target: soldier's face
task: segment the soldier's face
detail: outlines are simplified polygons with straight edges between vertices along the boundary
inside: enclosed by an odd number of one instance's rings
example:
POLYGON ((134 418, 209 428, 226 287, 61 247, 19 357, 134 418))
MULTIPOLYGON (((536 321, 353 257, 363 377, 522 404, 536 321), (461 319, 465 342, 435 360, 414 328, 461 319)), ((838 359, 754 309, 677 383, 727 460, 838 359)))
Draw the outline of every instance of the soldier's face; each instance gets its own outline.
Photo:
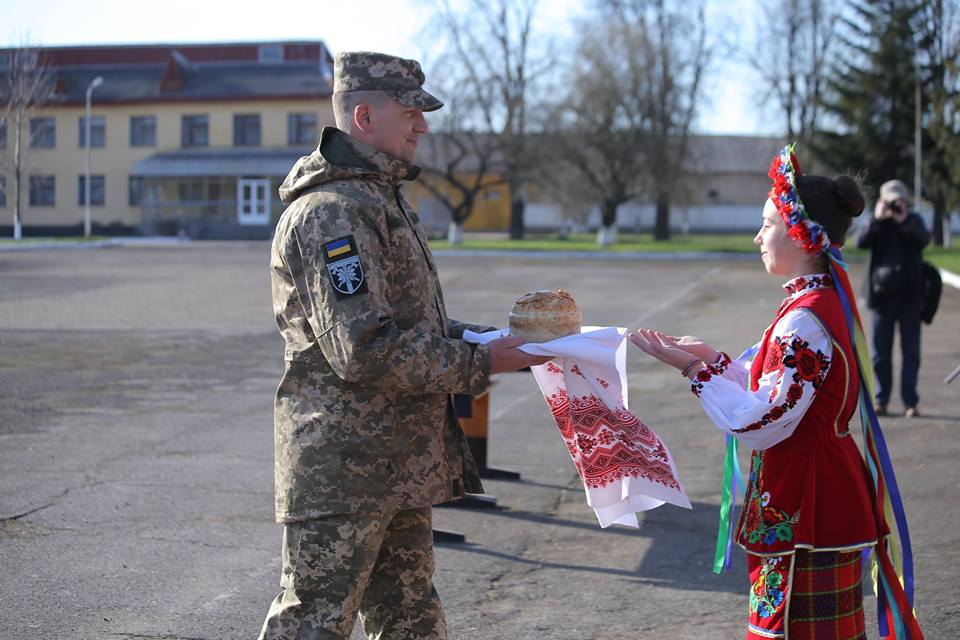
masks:
POLYGON ((372 128, 369 143, 379 150, 409 162, 413 162, 420 137, 428 132, 428 127, 422 111, 418 108, 405 106, 392 99, 390 99, 382 105, 371 109, 370 117, 372 128))

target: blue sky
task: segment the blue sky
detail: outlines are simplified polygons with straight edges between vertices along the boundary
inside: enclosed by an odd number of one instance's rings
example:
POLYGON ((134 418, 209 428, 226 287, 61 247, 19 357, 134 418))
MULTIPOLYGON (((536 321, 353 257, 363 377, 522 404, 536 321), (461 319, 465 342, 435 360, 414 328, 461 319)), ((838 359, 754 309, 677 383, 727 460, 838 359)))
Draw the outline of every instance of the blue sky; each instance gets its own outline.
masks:
MULTIPOLYGON (((292 4, 213 0, 169 0, 145 5, 127 0, 45 0, 41 3, 22 0, 0 0, 0 46, 15 46, 24 41, 47 46, 71 45, 321 39, 333 50, 377 50, 418 58, 424 40, 421 31, 432 15, 429 3, 415 0, 369 0, 365 3, 320 1, 299 4, 295 11, 292 4)), ((749 42, 754 19, 752 10, 755 0, 708 0, 708 22, 725 35, 726 43, 718 48, 706 88, 706 98, 697 127, 700 132, 759 134, 775 132, 756 107, 748 69, 736 61, 736 42, 749 42)), ((561 37, 567 20, 585 3, 574 0, 541 0, 538 9, 538 29, 561 37)))

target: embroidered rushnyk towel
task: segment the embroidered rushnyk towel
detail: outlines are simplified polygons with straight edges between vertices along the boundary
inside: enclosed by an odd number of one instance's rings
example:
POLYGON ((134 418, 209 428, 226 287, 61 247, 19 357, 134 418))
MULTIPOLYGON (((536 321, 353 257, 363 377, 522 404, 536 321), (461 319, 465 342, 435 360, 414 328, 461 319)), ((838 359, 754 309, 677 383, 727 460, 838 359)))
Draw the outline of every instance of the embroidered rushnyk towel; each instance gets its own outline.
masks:
MULTIPOLYGON (((636 513, 668 503, 687 508, 691 505, 680 483, 673 458, 661 438, 628 410, 626 368, 626 329, 613 327, 584 327, 581 333, 544 343, 521 345, 522 350, 533 355, 555 356, 554 360, 532 370, 584 485, 588 505, 593 508, 602 527, 618 524, 639 527, 636 513)), ((505 329, 482 334, 464 332, 464 341, 484 344, 507 333, 505 329)))

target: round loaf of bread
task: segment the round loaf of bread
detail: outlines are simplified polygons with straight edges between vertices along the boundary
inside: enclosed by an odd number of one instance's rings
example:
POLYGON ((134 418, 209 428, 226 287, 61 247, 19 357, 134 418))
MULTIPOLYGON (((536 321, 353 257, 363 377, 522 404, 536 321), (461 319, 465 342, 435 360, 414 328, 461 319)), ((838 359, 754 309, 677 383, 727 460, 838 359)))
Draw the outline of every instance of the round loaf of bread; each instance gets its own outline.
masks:
POLYGON ((563 290, 543 290, 527 293, 516 300, 509 316, 510 335, 521 336, 531 342, 545 342, 566 336, 580 333, 582 320, 581 312, 577 304, 570 294, 563 290))

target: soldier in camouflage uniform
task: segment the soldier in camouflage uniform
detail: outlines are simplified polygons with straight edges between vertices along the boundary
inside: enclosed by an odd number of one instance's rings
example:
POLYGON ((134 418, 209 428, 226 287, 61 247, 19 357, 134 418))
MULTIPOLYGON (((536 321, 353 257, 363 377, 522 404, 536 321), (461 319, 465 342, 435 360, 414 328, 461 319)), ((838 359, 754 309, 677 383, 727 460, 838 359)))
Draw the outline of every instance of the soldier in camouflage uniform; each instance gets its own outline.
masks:
POLYGON ((422 113, 442 107, 442 103, 420 87, 425 79, 417 62, 374 53, 339 53, 335 63, 334 107, 338 128, 324 128, 317 150, 297 162, 279 190, 287 209, 278 222, 270 262, 274 313, 285 342, 285 372, 277 392, 275 407, 275 473, 277 521, 283 524, 282 591, 272 603, 260 639, 349 638, 358 612, 368 638, 446 638, 445 620, 433 582, 434 562, 431 527, 431 506, 483 489, 452 406, 450 393, 482 394, 492 372, 514 370, 545 361, 517 350, 518 339, 506 338, 481 347, 461 341, 464 329, 487 330, 448 319, 435 265, 417 215, 400 194, 401 182, 417 178, 420 169, 412 163, 418 138, 428 130, 422 113))

